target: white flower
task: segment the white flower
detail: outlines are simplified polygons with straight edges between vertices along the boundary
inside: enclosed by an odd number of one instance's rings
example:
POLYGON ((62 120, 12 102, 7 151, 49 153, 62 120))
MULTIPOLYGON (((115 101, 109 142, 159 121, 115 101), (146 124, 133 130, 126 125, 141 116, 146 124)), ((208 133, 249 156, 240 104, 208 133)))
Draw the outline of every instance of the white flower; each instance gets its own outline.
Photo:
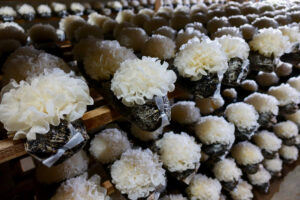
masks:
POLYGON ((3 94, 0 106, 0 120, 4 125, 5 129, 10 132, 16 132, 15 139, 16 139, 26 136, 28 140, 36 139, 36 133, 45 134, 49 131, 50 125, 59 126, 61 118, 71 122, 80 118, 86 110, 87 105, 93 105, 93 100, 89 94, 89 89, 85 81, 79 77, 74 77, 73 73, 67 74, 61 70, 56 68, 51 71, 45 71, 45 73, 30 79, 26 82, 22 80, 19 84, 14 81, 11 83, 12 87, 9 91, 3 94))
POLYGON ((273 55, 276 57, 278 57, 290 51, 291 45, 288 37, 283 35, 280 30, 271 28, 266 28, 268 29, 262 29, 255 35, 254 36, 252 40, 249 44, 251 48, 253 51, 257 51, 261 54, 265 56, 270 57, 273 55))
POLYGON ((150 192, 155 191, 159 187, 164 187, 166 184, 165 170, 162 167, 162 163, 160 163, 157 155, 152 153, 149 149, 145 150, 137 149, 131 149, 123 153, 120 160, 117 161, 112 165, 111 170, 112 181, 115 185, 117 189, 123 193, 127 194, 129 199, 134 200, 144 197, 148 196, 150 192))
POLYGON ((245 42, 245 40, 239 37, 234 37, 229 35, 224 35, 224 36, 215 39, 221 44, 223 50, 226 54, 229 60, 230 59, 236 57, 237 57, 243 60, 247 59, 249 54, 250 49, 247 42, 245 42))
POLYGON ((220 44, 216 41, 212 41, 208 39, 206 39, 200 42, 196 40, 189 42, 181 47, 179 52, 176 57, 174 61, 174 65, 178 70, 180 75, 187 78, 191 78, 192 81, 196 81, 201 79, 201 78, 209 73, 224 73, 228 67, 226 54, 224 53, 220 44))
POLYGON ((144 57, 141 59, 137 59, 127 60, 121 63, 120 68, 116 72, 111 82, 111 89, 114 93, 117 98, 122 100, 123 103, 127 106, 131 106, 135 104, 142 105, 147 101, 145 100, 151 100, 155 96, 166 96, 168 92, 172 92, 175 88, 176 74, 171 70, 167 70, 168 65, 165 61, 162 65, 160 61, 155 58, 148 57, 144 57))

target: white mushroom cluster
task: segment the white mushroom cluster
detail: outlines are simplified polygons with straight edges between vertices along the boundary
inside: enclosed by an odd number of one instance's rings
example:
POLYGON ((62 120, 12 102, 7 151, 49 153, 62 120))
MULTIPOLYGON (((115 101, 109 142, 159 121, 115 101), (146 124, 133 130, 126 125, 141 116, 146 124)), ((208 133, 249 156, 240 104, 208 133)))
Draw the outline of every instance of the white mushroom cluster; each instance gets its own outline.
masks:
POLYGON ((141 59, 137 59, 127 60, 121 63, 120 67, 115 73, 111 82, 111 89, 117 98, 122 100, 122 103, 127 106, 140 105, 144 104, 147 100, 151 100, 155 96, 160 96, 158 97, 166 96, 168 92, 172 92, 175 88, 176 74, 172 70, 168 70, 168 63, 164 62, 161 64, 159 59, 148 57, 144 57, 141 59))
POLYGON ((283 35, 288 37, 289 38, 289 42, 293 44, 296 44, 300 42, 300 31, 298 26, 290 26, 284 25, 286 26, 279 27, 279 29, 282 33, 283 35))
POLYGON ((236 187, 233 191, 230 191, 230 194, 233 199, 234 200, 249 200, 253 199, 252 186, 247 182, 243 180, 240 180, 240 181, 236 187))
POLYGON ((118 159, 121 155, 124 152, 128 149, 132 147, 127 137, 126 133, 118 129, 114 128, 110 128, 102 131, 98 134, 95 137, 91 142, 89 150, 91 154, 92 154, 94 158, 102 163, 109 163, 114 161, 118 159))
POLYGON ((287 36, 284 36, 280 30, 271 28, 267 28, 265 29, 260 29, 258 33, 254 35, 253 39, 251 40, 249 44, 251 48, 251 50, 256 51, 257 51, 261 54, 267 57, 271 57, 272 55, 276 57, 278 57, 290 51, 291 45, 287 36))
POLYGON ((283 84, 269 88, 268 93, 270 95, 274 96, 279 102, 279 106, 283 106, 287 105, 291 103, 299 104, 300 102, 300 96, 299 92, 288 84, 284 84, 283 82, 283 84))
POLYGON ((280 149, 282 142, 275 134, 266 130, 261 130, 263 131, 260 131, 253 136, 253 139, 256 145, 262 149, 263 149, 270 152, 278 151, 280 149))
POLYGON ((195 138, 192 137, 183 132, 180 134, 176 134, 172 132, 168 132, 163 135, 162 139, 156 141, 155 145, 159 148, 158 152, 163 163, 167 167, 169 171, 174 172, 182 172, 191 169, 195 169, 199 164, 201 156, 201 146, 195 142, 195 138))
POLYGON ((242 102, 237 102, 239 103, 234 103, 227 106, 225 111, 225 115, 229 122, 231 122, 237 126, 245 129, 250 129, 254 127, 258 127, 259 125, 257 121, 259 117, 259 116, 254 107, 253 106, 242 102))
POLYGON ((213 168, 213 172, 216 178, 220 181, 229 182, 234 181, 238 181, 242 175, 242 172, 240 168, 238 168, 234 160, 226 158, 216 163, 215 164, 213 168))
POLYGON ((297 136, 298 134, 298 128, 296 124, 294 122, 290 121, 286 121, 278 123, 277 124, 273 126, 274 133, 279 137, 285 139, 291 138, 297 136))
POLYGON ((17 139, 26 137, 28 140, 32 140, 36 138, 36 133, 45 134, 50 130, 50 125, 58 126, 61 120, 63 119, 71 122, 82 117, 87 108, 87 105, 93 105, 93 100, 89 94, 89 89, 87 83, 80 77, 75 77, 73 73, 66 73, 56 67, 55 69, 46 71, 42 74, 26 81, 21 81, 20 83, 14 82, 11 83, 11 89, 3 94, 0 106, 0 120, 4 125, 5 129, 10 132, 16 132, 14 138, 17 139))
POLYGON ((296 148, 298 147, 292 146, 282 145, 281 149, 279 151, 280 156, 284 159, 287 160, 293 161, 297 160, 299 152, 300 151, 296 148))
POLYGON ((211 116, 205 116, 207 117, 202 117, 199 122, 195 125, 195 132, 197 136, 201 141, 202 142, 207 145, 219 143, 217 144, 224 144, 231 145, 234 143, 235 139, 235 134, 234 136, 235 129, 234 125, 226 121, 223 117, 211 116))
POLYGON ((103 200, 108 200, 110 199, 106 192, 107 192, 105 188, 101 187, 100 184, 101 179, 99 175, 94 175, 88 179, 88 175, 89 174, 85 173, 83 175, 70 179, 62 183, 58 189, 57 188, 56 194, 50 199, 53 200, 72 199, 76 199, 103 200))
MULTIPOLYGON (((83 58, 84 67, 86 72, 92 79, 99 80, 107 80, 111 78, 119 67, 122 62, 128 59, 132 59, 136 58, 132 50, 126 48, 121 46, 117 41, 111 41, 105 40, 101 41, 90 39, 91 43, 84 44, 85 42, 79 43, 77 47, 79 53, 79 57, 83 58), (81 45, 91 44, 93 46, 86 46, 82 49, 81 53, 80 50, 83 47, 81 45), (92 43, 94 40, 94 44, 92 43)), ((76 51, 76 46, 75 49, 76 51)))
POLYGON ((204 39, 203 41, 193 40, 186 44, 182 46, 174 61, 174 65, 178 70, 179 74, 183 77, 189 78, 193 81, 201 80, 201 78, 209 73, 223 73, 227 70, 228 66, 227 61, 227 57, 222 48, 220 44, 216 41, 212 41, 208 39, 204 39))
POLYGON ((19 14, 24 15, 31 14, 35 14, 35 10, 34 9, 31 5, 28 4, 24 4, 20 6, 20 8, 19 6, 17 10, 19 14))
POLYGON ((270 173, 261 165, 260 164, 258 171, 254 174, 248 174, 248 178, 251 184, 256 185, 261 185, 265 183, 268 183, 270 181, 271 177, 270 173))
POLYGON ((259 113, 271 113, 276 116, 277 115, 279 110, 278 105, 279 103, 276 98, 270 95, 255 92, 244 99, 245 102, 252 105, 256 110, 259 113))
POLYGON ((260 163, 263 159, 263 156, 259 148, 251 143, 247 141, 243 141, 245 142, 241 142, 233 146, 231 153, 233 158, 235 159, 238 164, 243 165, 248 165, 260 163))
POLYGON ((124 194, 127 194, 129 199, 134 200, 141 198, 146 197, 152 192, 159 188, 161 189, 165 187, 166 183, 165 171, 162 167, 162 163, 159 161, 159 157, 148 149, 144 150, 138 149, 130 149, 123 153, 120 160, 115 161, 111 167, 111 171, 112 181, 120 192, 124 194))
POLYGON ((200 118, 200 111, 198 107, 196 107, 195 102, 191 101, 180 101, 172 105, 171 116, 171 118, 172 120, 181 124, 191 124, 197 122, 200 118))
POLYGON ((11 16, 15 17, 17 14, 16 12, 12 7, 8 6, 4 6, 0 8, 0 15, 3 16, 11 16))
POLYGON ((187 192, 191 200, 219 200, 221 192, 221 189, 222 187, 219 181, 215 179, 213 179, 201 174, 198 174, 193 177, 193 178, 187 189, 187 192))
POLYGON ((237 57, 243 60, 248 59, 248 57, 250 49, 246 41, 243 39, 239 37, 234 37, 229 35, 224 35, 224 36, 215 39, 221 44, 223 50, 226 54, 229 60, 230 59, 236 57, 237 57))
POLYGON ((278 155, 277 157, 276 157, 272 159, 265 159, 263 162, 263 164, 266 170, 267 169, 269 171, 274 173, 279 172, 282 170, 282 166, 283 162, 282 161, 279 157, 278 155))

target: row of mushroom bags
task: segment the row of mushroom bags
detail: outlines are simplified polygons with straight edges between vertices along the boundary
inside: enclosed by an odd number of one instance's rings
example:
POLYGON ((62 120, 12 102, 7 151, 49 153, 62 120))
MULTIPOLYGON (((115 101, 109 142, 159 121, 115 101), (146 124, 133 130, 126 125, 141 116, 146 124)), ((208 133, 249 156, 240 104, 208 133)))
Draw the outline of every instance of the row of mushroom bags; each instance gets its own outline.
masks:
POLYGON ((299 2, 274 4, 264 2, 226 3, 206 4, 199 2, 165 1, 162 7, 156 12, 151 8, 129 9, 135 7, 128 3, 125 9, 117 10, 116 16, 93 12, 85 19, 77 15, 62 16, 57 29, 50 24, 36 24, 26 30, 13 21, 0 23, 0 58, 2 78, 1 87, 0 120, 9 135, 25 141, 25 150, 39 162, 36 171, 37 181, 44 184, 61 183, 51 199, 115 199, 100 183, 102 177, 88 173, 93 164, 100 163, 108 174, 109 180, 124 199, 203 200, 218 200, 223 199, 246 200, 253 199, 253 188, 265 194, 269 191, 271 178, 280 177, 284 164, 289 165, 297 160, 300 143, 299 129, 300 125, 300 68, 299 64, 300 20, 300 6, 299 2), (84 113, 93 108, 94 101, 90 92, 91 87, 96 88, 113 110, 121 114, 122 118, 104 127, 97 133, 89 133, 82 119, 84 113), (72 53, 76 66, 66 62, 58 45, 59 41, 69 41, 72 46, 72 53))

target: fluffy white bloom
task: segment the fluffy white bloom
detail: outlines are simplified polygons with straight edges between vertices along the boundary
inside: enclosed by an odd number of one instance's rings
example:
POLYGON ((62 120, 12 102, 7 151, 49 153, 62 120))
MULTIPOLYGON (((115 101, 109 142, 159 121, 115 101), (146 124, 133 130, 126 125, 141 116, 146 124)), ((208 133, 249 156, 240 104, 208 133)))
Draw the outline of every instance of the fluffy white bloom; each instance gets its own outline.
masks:
POLYGON ((131 134, 142 141, 147 141, 156 140, 159 136, 160 135, 161 135, 163 131, 163 127, 159 128, 156 130, 152 132, 146 131, 145 131, 141 129, 137 126, 133 124, 131 124, 131 134))
POLYGON ((97 26, 88 24, 86 24, 84 25, 79 27, 75 32, 75 40, 77 41, 81 41, 82 39, 89 38, 89 37, 92 38, 103 39, 103 34, 102 29, 97 26))
POLYGON ((299 104, 300 102, 300 93, 295 89, 289 85, 284 83, 278 86, 273 86, 268 90, 268 94, 273 96, 279 101, 279 105, 282 106, 292 103, 299 104))
POLYGON ((228 120, 229 121, 233 123, 238 127, 247 128, 251 128, 255 126, 258 126, 258 122, 257 121, 259 117, 259 116, 254 107, 251 105, 241 102, 237 103, 235 103, 228 105, 225 111, 225 115, 228 120))
POLYGON ((154 34, 162 35, 168 37, 173 40, 174 40, 177 32, 172 28, 168 26, 163 26, 154 31, 154 34))
POLYGON ((228 89, 224 89, 222 93, 222 96, 226 98, 232 99, 236 99, 237 97, 237 92, 235 88, 226 88, 228 89))
POLYGON ((173 40, 165 36, 159 35, 153 35, 143 44, 142 53, 143 55, 147 56, 156 57, 163 60, 173 58, 175 55, 175 50, 176 46, 173 40))
POLYGON ((10 55, 5 62, 2 67, 3 75, 3 81, 6 85, 12 79, 18 82, 27 79, 28 77, 32 77, 44 72, 45 69, 49 69, 60 68, 66 72, 70 72, 70 69, 63 59, 33 48, 27 46, 19 48, 12 53, 10 55))
POLYGON ((256 145, 262 149, 264 149, 268 151, 276 151, 280 149, 282 142, 275 134, 266 130, 264 130, 255 134, 253 138, 256 145))
POLYGON ((154 10, 147 8, 141 8, 143 9, 139 9, 138 14, 144 14, 150 16, 148 17, 152 17, 154 14, 154 10))
POLYGON ((74 37, 75 31, 81 26, 85 25, 86 23, 86 22, 82 17, 74 15, 70 15, 66 17, 61 19, 59 23, 59 29, 63 30, 65 32, 66 36, 69 40, 72 40, 74 37))
POLYGON ((255 174, 248 174, 248 178, 251 184, 256 185, 261 185, 270 181, 271 177, 270 173, 261 165, 260 166, 258 170, 255 174))
POLYGON ((235 129, 234 125, 226 121, 223 117, 211 116, 205 116, 207 117, 202 117, 199 122, 195 125, 195 133, 198 137, 203 143, 208 145, 216 143, 225 144, 233 144, 233 143, 235 139, 235 134, 234 136, 235 129))
POLYGON ((168 92, 172 92, 175 88, 176 74, 171 70, 167 70, 169 64, 165 62, 161 64, 159 59, 148 57, 144 57, 141 59, 137 59, 127 60, 121 63, 120 68, 116 72, 111 82, 111 89, 114 93, 117 98, 122 100, 123 103, 127 106, 131 106, 135 104, 142 105, 147 101, 145 100, 151 100, 155 96, 166 96, 168 92))
POLYGON ((15 17, 17 14, 16 12, 12 7, 8 6, 4 6, 0 8, 0 15, 3 16, 11 16, 15 17))
POLYGON ((135 200, 139 198, 146 197, 148 196, 150 192, 154 191, 160 187, 164 187, 166 184, 165 170, 162 167, 162 163, 160 163, 157 155, 152 153, 149 149, 144 150, 138 149, 131 149, 123 153, 120 160, 117 161, 112 165, 111 170, 112 181, 120 192, 128 195, 129 199, 135 200))
POLYGON ((194 38, 203 39, 201 38, 206 37, 200 31, 193 28, 194 27, 189 27, 184 30, 183 29, 178 32, 176 38, 176 45, 178 49, 180 48, 190 40, 194 38))
POLYGON ((24 33, 25 32, 23 28, 24 27, 22 27, 18 24, 15 22, 3 22, 5 23, 0 23, 0 30, 3 29, 7 28, 8 27, 13 27, 20 31, 24 33))
POLYGON ((119 11, 115 19, 118 23, 126 22, 130 22, 131 18, 134 16, 134 12, 131 10, 121 10, 123 11, 119 11))
POLYGON ((50 167, 48 167, 40 163, 38 164, 36 172, 36 176, 38 181, 42 183, 50 184, 59 182, 76 176, 81 174, 87 170, 88 168, 89 159, 85 152, 81 150, 70 158, 58 165, 50 167))
POLYGON ((235 159, 238 164, 243 165, 256 164, 262 161, 263 160, 263 156, 261 153, 260 149, 255 145, 247 141, 243 141, 245 142, 241 142, 233 146, 231 153, 233 158, 235 159))
POLYGON ((187 192, 191 200, 219 200, 221 192, 221 189, 222 187, 219 181, 215 179, 209 178, 207 176, 200 174, 198 174, 193 177, 193 178, 187 189, 187 192))
POLYGON ((35 10, 34 9, 31 5, 27 4, 25 4, 21 5, 17 10, 19 14, 20 13, 22 15, 31 14, 35 14, 35 10))
POLYGON ((181 194, 173 195, 172 194, 170 195, 164 196, 164 197, 159 200, 187 200, 187 198, 182 196, 181 194))
POLYGON ((228 159, 226 158, 216 163, 213 168, 213 172, 216 178, 220 181, 230 182, 231 181, 238 181, 240 178, 242 174, 242 172, 240 168, 238 168, 234 160, 232 159, 228 159))
POLYGON ((269 112, 275 115, 278 115, 279 108, 278 107, 279 102, 278 102, 276 98, 270 95, 255 92, 244 99, 245 102, 252 105, 256 110, 259 113, 269 113, 269 112))
POLYGON ((85 8, 84 7, 81 3, 76 2, 72 2, 74 3, 71 3, 70 8, 73 12, 83 12, 85 8))
POLYGON ((283 35, 288 37, 290 42, 290 43, 294 44, 299 42, 300 40, 300 31, 298 26, 282 26, 280 27, 279 28, 279 29, 282 33, 283 35))
POLYGON ((121 155, 124 152, 131 147, 130 143, 125 132, 118 130, 120 129, 113 128, 109 128, 111 129, 106 129, 97 134, 91 142, 89 150, 90 152, 94 157, 95 158, 102 163, 109 163, 114 161, 118 159, 121 155))
POLYGON ((86 110, 87 105, 93 105, 93 100, 89 94, 89 88, 85 81, 79 77, 74 77, 73 73, 68 74, 57 68, 50 71, 46 71, 42 74, 27 80, 27 82, 22 81, 18 84, 15 80, 11 84, 11 89, 7 92, 3 94, 0 106, 0 120, 4 125, 5 129, 10 132, 16 132, 14 139, 25 137, 30 140, 35 139, 36 137, 36 133, 45 134, 50 130, 50 125, 59 126, 61 118, 71 122, 80 118, 86 110))
POLYGON ((52 25, 48 24, 44 24, 38 23, 34 25, 27 31, 29 36, 32 41, 37 43, 42 42, 54 42, 58 40, 58 37, 56 33, 56 30, 52 25))
POLYGON ((88 15, 88 19, 87 22, 92 25, 96 25, 97 26, 102 27, 105 21, 109 20, 110 18, 104 15, 99 14, 95 12, 92 13, 88 15))
POLYGON ((280 156, 285 159, 290 160, 297 160, 298 156, 298 151, 297 147, 293 146, 282 145, 281 149, 279 151, 280 156))
POLYGON ((195 169, 198 164, 199 164, 201 156, 201 146, 195 142, 195 139, 191 136, 190 136, 183 132, 180 134, 176 134, 172 132, 168 132, 163 135, 163 138, 159 140, 155 143, 159 150, 159 154, 163 164, 167 167, 169 171, 174 172, 180 172, 185 171, 189 169, 195 169))
POLYGON ((200 118, 200 111, 198 107, 196 107, 195 102, 191 101, 180 101, 172 105, 171 112, 171 119, 181 124, 191 124, 199 120, 200 118))
POLYGON ((85 173, 84 174, 75 178, 70 179, 61 184, 59 188, 57 189, 56 194, 50 199, 53 200, 72 200, 70 199, 77 200, 108 200, 110 199, 108 195, 106 193, 106 189, 100 186, 100 182, 101 180, 100 176, 96 175, 94 175, 90 178, 88 180, 88 175, 89 174, 85 173))
POLYGON ((113 1, 111 2, 110 0, 108 3, 107 1, 107 6, 115 9, 118 10, 122 9, 122 4, 118 1, 113 1))
POLYGON ((300 110, 297 110, 296 112, 292 114, 286 115, 285 116, 286 119, 291 121, 297 124, 299 128, 300 126, 300 110))
POLYGON ((230 194, 233 199, 234 200, 251 200, 253 199, 252 186, 247 182, 243 180, 240 180, 240 181, 234 190, 230 191, 230 194))
MULTIPOLYGON (((145 42, 147 41, 148 37, 148 36, 145 31, 141 28, 133 27, 123 27, 118 35, 116 39, 118 40, 121 45, 134 50, 135 51, 139 51, 143 48, 145 47, 145 42)), ((152 50, 156 50, 159 48, 155 48, 152 50)), ((156 56, 151 56, 154 57, 156 56)), ((172 40, 171 42, 173 42, 172 40)))
POLYGON ((4 40, 13 39, 17 40, 24 45, 27 41, 27 35, 26 35, 24 30, 21 26, 14 22, 6 22, 4 23, 0 23, 0 40, 4 40))
POLYGON ((247 79, 245 80, 243 80, 240 85, 241 85, 242 88, 247 91, 254 92, 258 90, 258 86, 255 80, 251 80, 247 79))
POLYGON ((278 123, 272 127, 276 135, 281 138, 290 138, 294 137, 298 135, 298 128, 296 124, 294 122, 290 121, 286 121, 278 123))
POLYGON ((278 157, 277 157, 273 159, 265 159, 263 162, 264 167, 269 171, 274 172, 280 172, 282 169, 282 163, 283 163, 281 159, 278 157))
POLYGON ((209 73, 224 73, 228 67, 226 54, 224 53, 220 44, 216 41, 212 41, 208 39, 206 39, 200 42, 196 41, 188 43, 181 48, 174 61, 174 65, 178 70, 180 75, 187 78, 191 78, 192 81, 196 81, 201 79, 201 78, 209 73))
POLYGON ((66 5, 61 3, 55 2, 54 2, 50 5, 52 6, 54 11, 56 12, 60 12, 66 10, 66 5))
POLYGON ((271 28, 266 28, 268 29, 262 29, 258 31, 260 32, 256 34, 250 42, 249 44, 251 48, 253 51, 257 51, 261 54, 265 56, 270 57, 273 55, 276 57, 278 57, 290 51, 291 43, 290 45, 289 39, 288 37, 283 35, 280 30, 271 28))
POLYGON ((113 76, 116 71, 120 66, 122 62, 128 59, 135 59, 136 57, 132 50, 121 46, 117 41, 112 41, 104 40, 96 42, 89 47, 87 46, 85 54, 83 52, 84 58, 84 67, 86 72, 92 79, 99 80, 108 80, 112 76, 113 76))
POLYGON ((223 50, 226 54, 229 60, 230 59, 236 57, 240 58, 244 60, 248 58, 249 53, 250 49, 247 42, 243 39, 239 37, 234 37, 229 35, 224 35, 224 36, 215 39, 221 44, 223 50))
POLYGON ((40 14, 47 13, 51 13, 51 9, 48 5, 44 4, 42 4, 37 7, 37 12, 40 14))
POLYGON ((293 77, 289 79, 287 83, 292 87, 295 88, 299 93, 300 91, 300 76, 296 76, 298 77, 293 77))

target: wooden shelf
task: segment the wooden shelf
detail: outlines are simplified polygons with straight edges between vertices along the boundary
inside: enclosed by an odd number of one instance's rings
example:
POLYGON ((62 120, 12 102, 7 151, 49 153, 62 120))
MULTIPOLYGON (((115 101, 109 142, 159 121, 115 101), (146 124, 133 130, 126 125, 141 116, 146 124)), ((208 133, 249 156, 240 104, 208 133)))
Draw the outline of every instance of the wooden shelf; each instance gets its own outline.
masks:
MULTIPOLYGON (((105 125, 115 120, 119 117, 119 114, 113 111, 107 106, 102 106, 100 107, 88 112, 86 112, 82 118, 87 128, 88 133, 93 132, 105 125)), ((11 137, 8 139, 0 140, 0 164, 21 156, 22 156, 26 154, 23 141, 13 141, 11 137)))
MULTIPOLYGON (((87 112, 83 115, 82 119, 86 127, 88 133, 94 133, 99 130, 103 126, 116 120, 121 116, 107 105, 104 105, 97 108, 87 112)), ((0 164, 6 162, 15 158, 17 158, 26 154, 23 141, 14 141, 10 138, 8 139, 0 140, 0 164)), ((168 95, 170 99, 171 98, 173 98, 184 95, 184 91, 180 90, 176 90, 168 95)), ((94 100, 95 102, 98 101, 103 100, 103 96, 97 96, 94 100)))

